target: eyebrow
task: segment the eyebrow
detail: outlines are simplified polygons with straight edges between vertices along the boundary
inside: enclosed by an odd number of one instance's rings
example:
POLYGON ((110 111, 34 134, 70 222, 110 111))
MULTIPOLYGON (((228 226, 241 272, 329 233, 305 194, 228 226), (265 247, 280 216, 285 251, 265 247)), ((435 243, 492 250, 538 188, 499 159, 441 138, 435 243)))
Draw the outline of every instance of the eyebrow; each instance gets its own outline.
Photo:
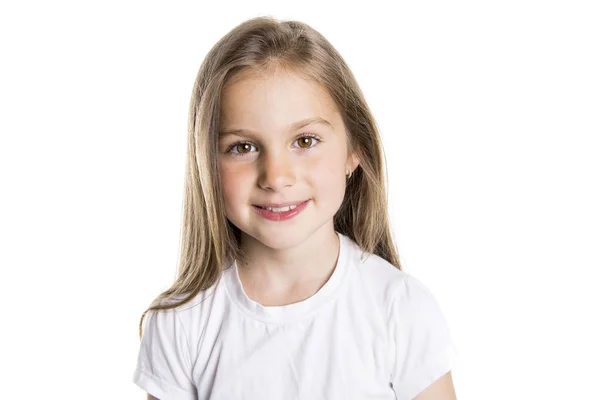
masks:
MULTIPOLYGON (((332 124, 326 120, 320 117, 314 117, 301 120, 292 124, 288 127, 289 131, 297 130, 312 124, 321 124, 326 125, 333 128, 332 124)), ((245 134, 248 135, 252 135, 255 133, 250 130, 246 129, 224 129, 219 131, 219 137, 224 137, 230 135, 235 135, 240 136, 245 134)))

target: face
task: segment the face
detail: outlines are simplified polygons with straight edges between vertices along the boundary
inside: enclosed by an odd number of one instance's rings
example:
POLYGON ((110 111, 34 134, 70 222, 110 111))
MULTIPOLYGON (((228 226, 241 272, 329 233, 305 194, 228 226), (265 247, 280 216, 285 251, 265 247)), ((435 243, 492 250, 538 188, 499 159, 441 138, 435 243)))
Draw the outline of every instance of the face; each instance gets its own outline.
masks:
POLYGON ((247 235, 266 246, 275 249, 284 249, 298 245, 324 229, 333 231, 333 218, 344 198, 347 170, 354 171, 358 164, 356 157, 348 152, 347 139, 343 122, 332 99, 322 87, 293 73, 280 70, 264 75, 242 75, 223 90, 221 102, 219 153, 220 180, 224 191, 226 213, 229 220, 242 231, 242 236, 247 235), (265 213, 257 205, 305 203, 290 213, 265 213))

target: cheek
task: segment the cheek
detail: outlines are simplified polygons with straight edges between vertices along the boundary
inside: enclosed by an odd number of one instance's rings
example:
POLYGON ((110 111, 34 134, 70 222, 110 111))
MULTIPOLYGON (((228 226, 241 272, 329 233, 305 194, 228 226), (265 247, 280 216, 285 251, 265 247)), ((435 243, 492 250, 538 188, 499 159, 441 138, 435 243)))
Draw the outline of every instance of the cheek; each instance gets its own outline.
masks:
POLYGON ((240 198, 245 194, 244 187, 249 181, 249 180, 243 170, 227 163, 222 162, 219 164, 220 176, 220 182, 222 187, 224 199, 227 207, 234 202, 239 198, 240 198))
POLYGON ((316 196, 318 196, 319 202, 322 204, 326 203, 336 207, 340 205, 343 199, 345 191, 345 181, 343 167, 343 161, 337 161, 333 159, 325 159, 314 163, 311 166, 310 178, 315 188, 317 188, 316 196))

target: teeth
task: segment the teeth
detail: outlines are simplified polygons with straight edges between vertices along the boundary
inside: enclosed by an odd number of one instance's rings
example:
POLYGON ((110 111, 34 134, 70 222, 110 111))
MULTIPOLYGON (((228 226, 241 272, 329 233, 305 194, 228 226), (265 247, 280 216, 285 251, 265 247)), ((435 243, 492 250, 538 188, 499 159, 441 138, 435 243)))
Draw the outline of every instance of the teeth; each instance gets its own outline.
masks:
POLYGON ((292 206, 280 207, 282 208, 270 207, 263 207, 266 209, 273 212, 287 212, 287 211, 295 209, 297 206, 298 205, 290 205, 292 206))

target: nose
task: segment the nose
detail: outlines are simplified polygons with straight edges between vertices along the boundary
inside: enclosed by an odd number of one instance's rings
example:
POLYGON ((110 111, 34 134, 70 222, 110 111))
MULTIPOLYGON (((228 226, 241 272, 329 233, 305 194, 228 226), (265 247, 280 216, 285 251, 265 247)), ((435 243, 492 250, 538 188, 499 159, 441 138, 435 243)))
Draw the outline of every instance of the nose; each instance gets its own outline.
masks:
POLYGON ((291 159, 292 156, 286 150, 279 150, 275 152, 263 152, 263 156, 260 163, 259 186, 265 189, 269 189, 273 191, 280 191, 288 186, 292 186, 296 180, 293 163, 291 159))

